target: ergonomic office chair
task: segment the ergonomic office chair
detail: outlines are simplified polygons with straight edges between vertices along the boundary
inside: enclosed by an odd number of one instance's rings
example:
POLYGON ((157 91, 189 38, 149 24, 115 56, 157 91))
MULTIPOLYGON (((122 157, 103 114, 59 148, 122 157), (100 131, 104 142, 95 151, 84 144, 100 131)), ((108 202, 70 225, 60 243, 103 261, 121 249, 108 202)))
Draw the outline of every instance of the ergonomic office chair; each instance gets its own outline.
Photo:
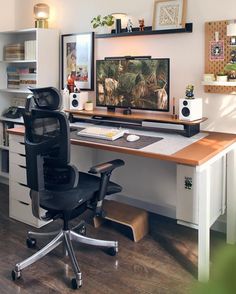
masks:
POLYGON ((110 177, 113 170, 118 167, 125 165, 123 161, 118 159, 92 167, 88 173, 79 172, 75 167, 69 164, 70 160, 70 132, 68 120, 65 114, 59 111, 61 100, 61 96, 58 90, 52 87, 31 89, 33 94, 27 99, 24 116, 25 130, 25 141, 27 176, 27 184, 30 189, 30 195, 32 202, 32 211, 34 216, 42 220, 54 220, 60 218, 63 220, 63 227, 60 232, 42 233, 29 232, 27 242, 28 247, 33 247, 36 243, 36 237, 55 236, 53 240, 35 254, 23 261, 16 264, 12 274, 12 279, 15 280, 21 277, 21 271, 28 266, 40 259, 59 245, 63 244, 71 260, 73 269, 75 276, 71 281, 71 285, 73 289, 81 287, 82 283, 81 273, 74 252, 71 241, 76 241, 87 244, 97 246, 106 247, 111 255, 115 255, 118 250, 118 242, 98 240, 86 237, 84 233, 84 222, 81 222, 76 228, 80 233, 75 232, 75 228, 69 230, 69 221, 78 216, 88 209, 93 209, 96 215, 103 215, 102 204, 103 200, 106 195, 119 192, 123 189, 118 185, 110 181, 110 177), (40 213, 42 207, 47 212, 42 217, 40 213), (100 177, 91 174, 100 174, 100 177))

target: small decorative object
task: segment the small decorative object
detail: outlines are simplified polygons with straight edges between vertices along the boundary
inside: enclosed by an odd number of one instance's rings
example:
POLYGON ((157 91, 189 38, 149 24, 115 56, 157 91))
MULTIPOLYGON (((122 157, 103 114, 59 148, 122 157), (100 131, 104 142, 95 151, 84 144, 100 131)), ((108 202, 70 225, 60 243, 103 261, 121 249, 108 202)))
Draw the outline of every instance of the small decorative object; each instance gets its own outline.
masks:
POLYGON ((186 95, 186 99, 194 99, 194 86, 190 84, 191 85, 187 85, 185 95, 186 95))
MULTIPOLYGON (((94 51, 94 33, 82 33, 80 34, 70 34, 62 35, 62 80, 61 84, 63 89, 68 83, 68 78, 73 79, 73 81, 77 81, 77 88, 85 90, 93 90, 94 84, 93 80, 94 78, 94 57, 93 59, 94 51)), ((74 92, 72 91, 72 85, 70 91, 74 92)))
POLYGON ((116 34, 122 33, 121 32, 121 19, 116 19, 116 25, 115 30, 116 34))
POLYGON ((86 111, 92 111, 93 109, 93 101, 89 100, 84 104, 84 106, 86 111))
POLYGON ((185 27, 186 14, 186 10, 187 0, 155 0, 154 2, 153 17, 153 30, 157 30, 176 29, 185 27))
POLYGON ((67 88, 69 92, 70 93, 74 92, 74 88, 75 86, 74 82, 74 78, 72 74, 69 74, 67 80, 67 88))
POLYGON ((173 103, 172 107, 173 105, 173 110, 172 117, 173 119, 177 119, 176 108, 176 101, 174 96, 173 99, 173 103))
POLYGON ((144 18, 140 19, 139 20, 139 27, 140 31, 144 31, 144 18))
POLYGON ((204 74, 204 81, 207 82, 215 81, 215 75, 213 74, 204 74))
POLYGON ((127 22, 127 18, 128 18, 126 13, 114 13, 110 14, 112 15, 114 19, 114 23, 116 19, 120 19, 121 21, 121 29, 124 28, 126 28, 127 22))
POLYGON ((102 29, 102 33, 104 33, 105 30, 110 29, 111 32, 111 28, 114 24, 114 17, 111 15, 107 15, 103 17, 101 15, 97 15, 99 16, 93 18, 91 21, 92 27, 95 29, 99 28, 102 29))
POLYGON ((228 78, 229 82, 236 82, 236 70, 231 70, 228 74, 228 78))
POLYGON ((226 73, 224 72, 220 72, 218 73, 217 73, 216 77, 216 81, 219 82, 227 82, 228 78, 226 73))
POLYGON ((70 99, 70 93, 68 87, 65 87, 63 91, 63 109, 69 109, 70 99))
POLYGON ((214 41, 210 41, 210 61, 214 61, 216 60, 223 61, 225 57, 224 54, 224 40, 219 40, 219 32, 216 31, 215 34, 215 39, 214 41))
POLYGON ((131 19, 129 17, 127 24, 127 32, 132 32, 133 24, 131 19))
POLYGON ((48 28, 48 21, 50 9, 48 5, 44 3, 39 3, 35 5, 34 6, 35 27, 37 28, 48 28))

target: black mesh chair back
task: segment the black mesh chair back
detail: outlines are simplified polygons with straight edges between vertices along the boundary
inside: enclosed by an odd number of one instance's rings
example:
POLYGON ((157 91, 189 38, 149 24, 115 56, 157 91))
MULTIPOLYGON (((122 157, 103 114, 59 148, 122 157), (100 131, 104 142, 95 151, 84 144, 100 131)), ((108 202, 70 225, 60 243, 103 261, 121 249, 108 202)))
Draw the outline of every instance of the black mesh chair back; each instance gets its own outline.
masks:
POLYGON ((69 131, 69 127, 68 120, 65 114, 59 111, 58 112, 61 102, 60 93, 58 93, 57 89, 51 87, 49 88, 43 88, 41 92, 38 88, 36 95, 32 89, 33 96, 28 98, 24 116, 25 128, 25 144, 26 154, 27 176, 27 183, 30 188, 35 191, 41 191, 45 189, 45 182, 50 181, 50 174, 53 175, 53 169, 63 168, 67 166, 70 160, 69 131))

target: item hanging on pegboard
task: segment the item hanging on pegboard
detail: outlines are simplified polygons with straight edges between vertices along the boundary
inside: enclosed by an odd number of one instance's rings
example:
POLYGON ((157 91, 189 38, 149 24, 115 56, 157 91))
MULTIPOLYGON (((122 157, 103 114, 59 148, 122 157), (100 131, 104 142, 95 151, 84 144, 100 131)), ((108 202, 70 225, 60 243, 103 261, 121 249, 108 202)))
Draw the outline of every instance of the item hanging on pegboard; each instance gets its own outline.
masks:
POLYGON ((219 61, 219 60, 223 61, 225 57, 224 54, 224 40, 219 40, 219 32, 216 31, 215 34, 215 39, 214 41, 210 41, 210 49, 209 51, 210 61, 219 61))

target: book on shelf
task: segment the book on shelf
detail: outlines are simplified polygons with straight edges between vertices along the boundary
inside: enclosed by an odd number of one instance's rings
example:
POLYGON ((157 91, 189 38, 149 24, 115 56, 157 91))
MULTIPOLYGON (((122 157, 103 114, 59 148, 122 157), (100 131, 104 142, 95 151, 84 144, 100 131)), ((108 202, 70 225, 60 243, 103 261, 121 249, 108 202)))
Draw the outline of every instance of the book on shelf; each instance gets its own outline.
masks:
POLYGON ((25 55, 24 56, 25 60, 36 60, 36 40, 29 40, 24 42, 25 51, 25 55))
POLYGON ((24 58, 24 44, 18 43, 14 44, 9 44, 5 46, 4 47, 4 58, 6 61, 19 60, 23 60, 24 58))

